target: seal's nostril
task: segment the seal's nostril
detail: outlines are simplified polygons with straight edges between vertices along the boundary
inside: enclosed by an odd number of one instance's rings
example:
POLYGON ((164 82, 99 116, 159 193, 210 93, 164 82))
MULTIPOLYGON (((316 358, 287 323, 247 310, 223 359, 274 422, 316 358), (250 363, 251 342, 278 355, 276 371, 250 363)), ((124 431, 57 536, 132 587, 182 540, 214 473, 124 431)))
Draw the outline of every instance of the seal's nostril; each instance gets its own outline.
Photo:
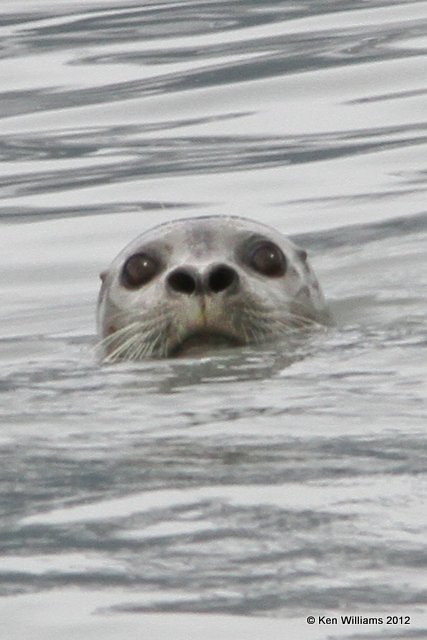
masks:
POLYGON ((197 286, 196 277, 188 271, 184 269, 177 269, 168 275, 167 280, 168 284, 172 290, 179 293, 183 293, 189 295, 193 294, 196 290, 197 286))
POLYGON ((238 276, 235 270, 225 265, 219 265, 214 267, 208 275, 207 282, 209 291, 214 293, 218 293, 230 288, 234 284, 238 281, 238 276))
POLYGON ((166 281, 169 288, 174 292, 188 295, 197 294, 205 294, 219 293, 228 290, 238 282, 238 273, 232 268, 224 264, 220 264, 212 267, 201 281, 199 273, 191 267, 180 267, 173 270, 167 277, 166 281))

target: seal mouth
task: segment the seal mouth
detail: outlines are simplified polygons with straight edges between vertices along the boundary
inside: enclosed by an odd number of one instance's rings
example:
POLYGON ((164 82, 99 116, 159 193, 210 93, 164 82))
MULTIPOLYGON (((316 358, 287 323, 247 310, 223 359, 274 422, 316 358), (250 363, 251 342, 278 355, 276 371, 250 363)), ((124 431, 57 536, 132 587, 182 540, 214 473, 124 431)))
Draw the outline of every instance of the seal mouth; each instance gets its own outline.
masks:
POLYGON ((210 349, 226 348, 243 346, 244 342, 236 336, 231 334, 215 332, 203 332, 199 331, 189 335, 173 347, 170 353, 170 357, 177 357, 185 355, 203 355, 210 349))

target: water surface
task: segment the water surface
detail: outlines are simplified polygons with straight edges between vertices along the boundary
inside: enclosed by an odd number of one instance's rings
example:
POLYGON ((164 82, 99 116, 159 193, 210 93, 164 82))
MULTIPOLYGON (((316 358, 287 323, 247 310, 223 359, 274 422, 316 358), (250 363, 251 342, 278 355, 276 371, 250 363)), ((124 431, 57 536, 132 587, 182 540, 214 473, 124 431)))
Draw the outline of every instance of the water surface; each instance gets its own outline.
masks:
POLYGON ((426 174, 426 2, 307 2, 267 1, 97 2, 29 0, 1 3, 0 189, 0 366, 1 526, 0 608, 5 637, 17 639, 150 637, 209 638, 420 638, 426 637, 426 317, 427 247, 426 174), (127 241, 154 224, 177 217, 213 214, 238 214, 273 225, 307 248, 336 320, 336 326, 283 344, 231 350, 199 358, 100 366, 94 356, 96 299, 100 273, 127 241), (320 615, 381 617, 384 624, 321 625, 320 615), (410 624, 386 624, 387 615, 410 616, 410 624), (315 615, 317 624, 307 626, 306 616, 315 615))

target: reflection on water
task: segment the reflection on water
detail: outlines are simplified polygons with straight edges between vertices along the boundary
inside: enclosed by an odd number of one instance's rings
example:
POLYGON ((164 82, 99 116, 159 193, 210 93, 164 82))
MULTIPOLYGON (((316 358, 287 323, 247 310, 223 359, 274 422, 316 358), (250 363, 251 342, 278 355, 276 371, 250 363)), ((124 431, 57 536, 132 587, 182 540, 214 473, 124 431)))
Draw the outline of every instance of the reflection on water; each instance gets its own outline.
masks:
MULTIPOLYGON (((0 188, 14 196, 94 186, 99 184, 156 178, 165 174, 169 177, 184 174, 191 175, 222 171, 245 171, 310 162, 319 162, 346 156, 426 144, 427 138, 425 124, 357 131, 331 132, 326 134, 279 137, 217 137, 191 138, 186 137, 138 139, 145 130, 133 126, 112 130, 91 131, 89 145, 87 141, 87 132, 64 133, 60 131, 50 136, 45 135, 28 139, 15 136, 3 139, 0 151, 5 161, 12 162, 23 161, 101 158, 90 165, 76 168, 25 174, 0 179, 0 188)), ((158 130, 166 128, 164 123, 159 123, 158 130)))
POLYGON ((3 633, 9 638, 43 640, 49 635, 70 640, 78 627, 89 640, 147 633, 153 637, 200 638, 304 638, 307 614, 411 615, 411 629, 362 627, 310 628, 311 638, 425 637, 425 590, 420 574, 424 553, 426 369, 425 304, 427 215, 425 209, 426 84, 425 66, 427 2, 210 1, 95 3, 18 0, 1 5, 0 182, 0 381, 2 540, 0 579, 3 633), (98 274, 125 243, 150 226, 170 218, 207 214, 241 214, 279 228, 308 249, 331 306, 336 326, 260 347, 226 350, 199 358, 100 366, 94 355, 98 274))

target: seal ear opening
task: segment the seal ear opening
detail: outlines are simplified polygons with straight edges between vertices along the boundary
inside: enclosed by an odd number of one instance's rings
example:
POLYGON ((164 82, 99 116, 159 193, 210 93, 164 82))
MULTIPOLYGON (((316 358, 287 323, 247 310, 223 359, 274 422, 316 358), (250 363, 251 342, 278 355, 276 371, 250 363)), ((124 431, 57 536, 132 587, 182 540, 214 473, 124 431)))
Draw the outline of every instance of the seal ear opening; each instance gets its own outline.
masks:
POLYGON ((107 271, 104 271, 99 274, 99 275, 101 282, 104 283, 107 275, 107 271))
POLYGON ((307 262, 308 256, 307 251, 303 249, 299 248, 297 251, 297 254, 298 256, 304 263, 307 262))

